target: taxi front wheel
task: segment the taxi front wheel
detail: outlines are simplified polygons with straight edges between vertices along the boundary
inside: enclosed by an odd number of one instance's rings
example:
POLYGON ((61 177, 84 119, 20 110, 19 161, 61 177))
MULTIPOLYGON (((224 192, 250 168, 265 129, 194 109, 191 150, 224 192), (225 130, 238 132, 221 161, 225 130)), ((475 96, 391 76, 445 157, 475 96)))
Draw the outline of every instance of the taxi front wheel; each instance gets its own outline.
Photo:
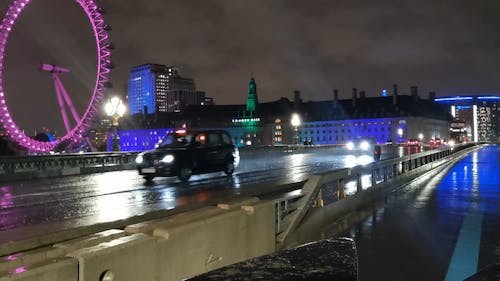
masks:
POLYGON ((184 166, 180 168, 179 172, 178 177, 181 181, 186 182, 188 181, 192 174, 192 172, 191 168, 187 166, 184 166))

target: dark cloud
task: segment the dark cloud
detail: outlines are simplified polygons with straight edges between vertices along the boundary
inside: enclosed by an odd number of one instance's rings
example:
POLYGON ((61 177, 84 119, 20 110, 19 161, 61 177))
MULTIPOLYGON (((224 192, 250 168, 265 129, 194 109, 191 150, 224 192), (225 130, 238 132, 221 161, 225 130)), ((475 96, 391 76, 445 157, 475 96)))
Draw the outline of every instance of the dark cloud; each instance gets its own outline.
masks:
MULTIPOLYGON (((352 86, 363 89, 373 96, 397 82, 404 91, 413 85, 419 85, 423 96, 431 89, 441 95, 469 92, 500 92, 499 54, 500 38, 497 31, 500 22, 496 14, 500 7, 500 1, 438 1, 390 0, 374 1, 360 0, 344 1, 322 0, 300 1, 186 0, 104 1, 99 3, 107 10, 106 19, 113 28, 111 36, 116 48, 112 56, 117 68, 112 73, 115 92, 123 96, 130 67, 148 62, 179 66, 183 74, 194 78, 199 89, 205 91, 220 104, 245 102, 247 83, 252 72, 256 77, 261 101, 275 100, 281 96, 291 97, 293 89, 300 89, 305 100, 329 99, 333 88, 340 88, 342 97, 349 98, 352 86)), ((37 72, 34 67, 41 59, 72 68, 72 74, 63 79, 80 111, 84 110, 95 71, 95 54, 90 30, 84 15, 72 0, 33 0, 23 13, 8 45, 7 68, 5 75, 9 105, 18 123, 31 129, 49 124, 62 128, 57 105, 51 82, 46 73, 37 72)), ((6 4, 2 2, 1 10, 5 11, 6 4)))

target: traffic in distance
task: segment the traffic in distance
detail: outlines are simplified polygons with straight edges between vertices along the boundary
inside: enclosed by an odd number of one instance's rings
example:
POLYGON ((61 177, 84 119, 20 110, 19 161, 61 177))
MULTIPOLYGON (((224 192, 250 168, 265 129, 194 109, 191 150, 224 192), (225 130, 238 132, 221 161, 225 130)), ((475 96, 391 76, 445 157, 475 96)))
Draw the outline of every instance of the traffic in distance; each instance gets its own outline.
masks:
MULTIPOLYGON (((146 181, 150 181, 157 177, 175 177, 184 182, 188 181, 193 174, 201 174, 215 172, 224 172, 227 176, 232 175, 239 163, 240 159, 238 148, 233 143, 229 133, 223 130, 188 130, 183 128, 167 134, 156 146, 155 149, 143 152, 138 155, 135 160, 138 172, 146 181)), ((372 153, 374 161, 380 161, 382 152, 381 146, 374 139, 368 138, 358 138, 345 144, 347 150, 355 152, 372 153)), ((406 146, 419 148, 423 146, 423 143, 416 139, 406 141, 406 146)), ((432 139, 429 144, 431 149, 442 145, 441 139, 432 139)))

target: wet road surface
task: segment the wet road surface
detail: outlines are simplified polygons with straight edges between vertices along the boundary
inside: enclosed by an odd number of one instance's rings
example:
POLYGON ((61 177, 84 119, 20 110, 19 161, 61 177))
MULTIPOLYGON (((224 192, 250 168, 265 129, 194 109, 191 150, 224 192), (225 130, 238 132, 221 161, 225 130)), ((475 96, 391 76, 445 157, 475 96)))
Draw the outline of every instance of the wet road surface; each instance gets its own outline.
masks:
POLYGON ((465 157, 448 171, 417 187, 413 186, 400 192, 381 209, 373 212, 372 216, 352 228, 343 235, 355 238, 358 249, 360 281, 377 280, 444 280, 449 281, 462 280, 500 259, 500 146, 488 146, 465 157))
MULTIPOLYGON (((158 210, 167 210, 190 206, 197 207, 206 202, 217 200, 226 200, 235 196, 255 196, 256 185, 267 186, 295 183, 306 180, 310 174, 345 167, 349 167, 373 161, 371 155, 355 154, 343 148, 334 148, 308 149, 290 152, 242 152, 242 159, 240 165, 232 177, 228 177, 221 173, 215 173, 193 176, 188 183, 182 183, 174 178, 156 178, 152 184, 146 184, 142 177, 132 170, 31 181, 22 181, 0 184, 0 243, 14 239, 22 239, 57 230, 124 219, 158 210)), ((390 149, 383 154, 383 158, 393 157, 406 152, 390 149)))

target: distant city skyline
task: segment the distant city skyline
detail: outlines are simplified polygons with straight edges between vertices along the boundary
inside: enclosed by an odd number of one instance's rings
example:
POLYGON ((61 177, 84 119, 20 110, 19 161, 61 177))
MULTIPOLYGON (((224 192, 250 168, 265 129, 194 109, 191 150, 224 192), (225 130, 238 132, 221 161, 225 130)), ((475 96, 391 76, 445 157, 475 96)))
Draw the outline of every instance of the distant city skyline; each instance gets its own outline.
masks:
MULTIPOLYGON (((300 90, 303 100, 331 100, 333 89, 339 89, 339 99, 350 98, 353 87, 366 91, 367 96, 381 95, 384 88, 390 94, 394 83, 399 84, 400 94, 410 94, 410 86, 419 86, 419 96, 427 97, 429 91, 435 91, 438 96, 475 93, 500 93, 500 69, 497 65, 500 36, 496 30, 500 20, 496 16, 500 2, 488 0, 477 3, 458 1, 448 4, 431 1, 360 1, 341 3, 323 0, 307 1, 232 1, 206 0, 140 1, 124 0, 120 1, 98 1, 107 12, 105 19, 112 26, 111 39, 116 47, 112 55, 115 68, 112 73, 113 90, 109 93, 125 97, 127 78, 132 67, 146 63, 155 63, 177 66, 186 76, 194 79, 198 89, 202 90, 218 104, 244 104, 246 97, 248 80, 253 74, 259 86, 259 97, 262 102, 275 100, 283 96, 293 99, 293 90, 300 90)), ((58 109, 51 78, 35 68, 40 62, 57 64, 72 70, 62 79, 80 112, 86 107, 95 74, 95 53, 92 33, 84 15, 74 1, 48 0, 33 0, 23 12, 10 36, 5 59, 5 90, 9 107, 16 122, 28 131, 45 126, 64 128, 58 109)), ((9 1, 4 1, 0 5, 2 16, 9 1)))

